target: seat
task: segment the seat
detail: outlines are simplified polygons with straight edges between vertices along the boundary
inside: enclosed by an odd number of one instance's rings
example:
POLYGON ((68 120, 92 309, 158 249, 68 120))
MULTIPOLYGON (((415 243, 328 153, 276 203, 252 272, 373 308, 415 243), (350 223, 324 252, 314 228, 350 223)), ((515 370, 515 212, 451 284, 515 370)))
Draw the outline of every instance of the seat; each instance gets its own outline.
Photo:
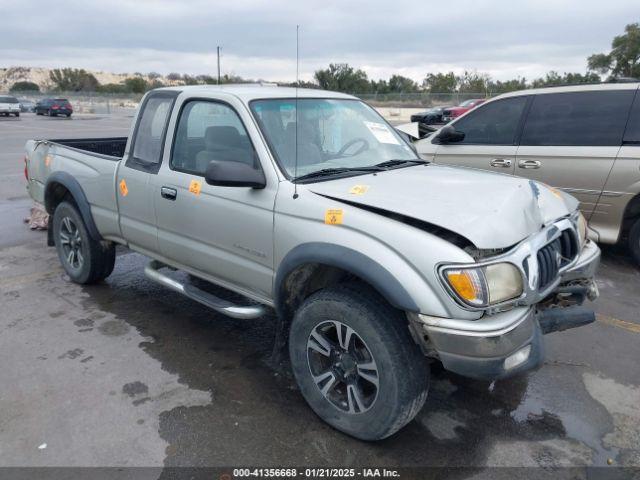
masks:
POLYGON ((231 161, 245 163, 253 167, 255 162, 253 150, 243 145, 241 137, 237 129, 232 126, 210 126, 205 131, 204 141, 205 145, 205 149, 196 154, 196 167, 198 171, 204 172, 211 161, 231 161))

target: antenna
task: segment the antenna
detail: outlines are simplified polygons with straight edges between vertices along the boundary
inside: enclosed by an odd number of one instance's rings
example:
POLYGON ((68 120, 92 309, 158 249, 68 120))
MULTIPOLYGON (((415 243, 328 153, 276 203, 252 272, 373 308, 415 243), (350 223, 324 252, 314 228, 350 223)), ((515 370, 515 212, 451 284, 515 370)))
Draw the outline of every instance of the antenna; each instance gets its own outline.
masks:
MULTIPOLYGON (((296 72, 295 95, 295 156, 294 173, 294 177, 297 177, 298 167, 298 97, 299 75, 299 25, 296 25, 296 72)), ((298 199, 297 186, 297 181, 294 184, 294 190, 293 199, 298 199)))

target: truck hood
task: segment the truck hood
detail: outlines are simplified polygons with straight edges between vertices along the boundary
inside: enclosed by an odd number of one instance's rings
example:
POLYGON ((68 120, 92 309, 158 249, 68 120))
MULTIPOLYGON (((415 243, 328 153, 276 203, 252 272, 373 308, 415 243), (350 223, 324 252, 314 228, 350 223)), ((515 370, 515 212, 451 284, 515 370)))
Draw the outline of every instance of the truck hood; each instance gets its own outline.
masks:
POLYGON ((512 246, 539 230, 544 226, 570 214, 577 209, 578 203, 575 198, 541 183, 511 176, 467 168, 426 164, 359 176, 326 181, 308 185, 310 191, 337 201, 347 202, 352 208, 368 208, 381 213, 398 214, 449 230, 466 238, 479 249, 498 249, 512 246))

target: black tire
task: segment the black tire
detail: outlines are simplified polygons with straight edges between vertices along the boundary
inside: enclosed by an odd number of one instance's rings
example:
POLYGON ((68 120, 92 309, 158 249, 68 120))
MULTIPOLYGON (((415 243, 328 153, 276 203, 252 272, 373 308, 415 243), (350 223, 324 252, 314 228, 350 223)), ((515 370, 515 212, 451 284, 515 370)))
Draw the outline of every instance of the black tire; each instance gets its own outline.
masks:
POLYGON ((76 206, 72 203, 63 200, 57 207, 54 213, 52 224, 54 241, 61 264, 73 282, 81 284, 90 284, 98 282, 108 277, 113 270, 115 262, 115 246, 112 242, 98 241, 92 239, 76 206), (71 250, 75 251, 73 256, 71 250))
POLYGON ((66 114, 67 119, 68 118, 72 117, 71 116, 70 112, 69 114, 66 114))
POLYGON ((14 114, 16 115, 14 116, 19 117, 20 115, 20 113, 18 112, 14 114))
POLYGON ((637 265, 640 265, 640 218, 636 219, 629 232, 628 239, 628 243, 629 249, 637 265))
POLYGON ((413 419, 423 406, 427 396, 429 381, 429 364, 410 335, 405 315, 392 307, 376 292, 362 284, 340 284, 334 287, 316 292, 307 299, 295 314, 290 330, 289 347, 292 369, 303 396, 317 415, 336 429, 362 440, 379 440, 390 436, 413 419), (331 354, 319 353, 319 349, 309 347, 313 341, 311 335, 322 331, 327 328, 323 341, 329 341, 331 354), (339 342, 336 335, 331 339, 331 329, 337 333, 336 319, 340 325, 340 331, 346 333, 349 327, 355 334, 350 342, 339 342), (317 372, 317 361, 327 358, 327 373, 317 372), (325 383, 313 380, 325 376, 329 371, 334 376, 325 383), (358 401, 350 394, 349 386, 358 386, 358 401), (377 382, 377 386, 360 373, 361 368, 377 382), (333 385, 326 395, 321 391, 329 382, 333 385), (348 356, 339 344, 347 344, 348 356), (374 365, 375 369, 363 369, 366 365, 374 365), (339 359, 338 364, 332 361, 337 355, 339 359))

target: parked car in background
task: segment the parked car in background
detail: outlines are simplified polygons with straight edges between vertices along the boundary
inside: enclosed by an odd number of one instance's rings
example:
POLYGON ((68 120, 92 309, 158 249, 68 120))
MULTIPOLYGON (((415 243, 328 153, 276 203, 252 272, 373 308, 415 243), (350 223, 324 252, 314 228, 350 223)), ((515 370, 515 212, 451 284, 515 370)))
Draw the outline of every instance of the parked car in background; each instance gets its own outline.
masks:
POLYGON ((626 243, 636 260, 640 265, 640 95, 638 91, 640 83, 636 82, 548 88, 508 93, 495 98, 415 144, 422 158, 438 163, 459 165, 507 173, 546 183, 576 196, 597 240, 605 244, 626 243))
POLYGON ((442 122, 446 123, 460 116, 486 101, 486 99, 472 99, 462 102, 459 106, 449 107, 444 109, 442 115, 442 122))
POLYGON ((443 111, 453 107, 445 106, 439 106, 437 107, 433 107, 421 112, 411 115, 411 122, 416 122, 428 125, 443 123, 443 111))
POLYGON ((572 196, 524 179, 425 163, 376 111, 353 96, 327 91, 273 87, 237 87, 180 86, 153 90, 142 99, 130 138, 31 140, 25 146, 29 194, 52 214, 48 237, 71 281, 83 284, 99 282, 114 270, 116 243, 153 258, 144 269, 147 278, 233 318, 257 319, 274 307, 279 348, 288 345, 291 367, 301 393, 313 410, 333 427, 363 440, 386 438, 410 421, 422 409, 428 390, 430 361, 441 361, 445 369, 474 378, 497 379, 537 368, 544 360, 544 334, 594 322, 594 312, 580 304, 599 295, 593 279, 601 255, 598 246, 587 238, 586 224, 572 196), (233 303, 172 276, 175 268, 236 293, 233 303))
POLYGON ((9 96, 0 96, 0 115, 9 116, 14 114, 17 118, 20 114, 20 105, 18 101, 15 97, 9 96))
POLYGON ((20 111, 24 113, 33 112, 35 111, 35 104, 33 101, 26 99, 18 99, 20 107, 20 111))
POLYGON ((74 110, 68 100, 63 98, 45 98, 37 103, 35 107, 35 113, 38 115, 46 115, 50 116, 65 115, 70 118, 74 110))

